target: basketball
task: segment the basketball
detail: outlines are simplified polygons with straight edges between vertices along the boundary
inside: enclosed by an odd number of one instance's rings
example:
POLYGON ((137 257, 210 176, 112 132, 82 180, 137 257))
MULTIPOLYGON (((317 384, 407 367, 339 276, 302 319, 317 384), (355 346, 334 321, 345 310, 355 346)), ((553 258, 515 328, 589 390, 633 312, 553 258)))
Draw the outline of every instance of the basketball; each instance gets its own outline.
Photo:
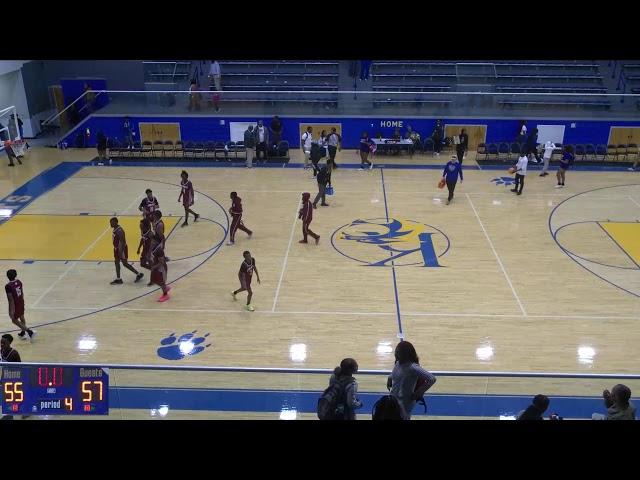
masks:
POLYGON ((446 183, 444 178, 443 179, 442 177, 438 183, 438 188, 440 189, 444 188, 444 187, 446 183))
POLYGON ((510 167, 508 170, 509 175, 510 174, 514 174, 516 170, 514 167, 510 167))

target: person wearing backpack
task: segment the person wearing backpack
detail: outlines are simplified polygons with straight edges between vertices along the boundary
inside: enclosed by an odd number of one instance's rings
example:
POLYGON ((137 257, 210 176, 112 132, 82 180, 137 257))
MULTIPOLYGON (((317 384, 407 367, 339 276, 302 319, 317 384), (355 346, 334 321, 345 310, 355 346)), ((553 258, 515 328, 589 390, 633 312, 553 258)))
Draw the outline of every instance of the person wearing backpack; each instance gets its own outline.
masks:
POLYGON ((424 402, 423 397, 426 391, 430 389, 436 382, 436 377, 432 374, 422 368, 419 364, 419 358, 413 345, 409 342, 405 341, 401 341, 396 347, 395 352, 395 364, 391 374, 388 378, 387 385, 391 395, 397 398, 402 410, 402 418, 406 420, 410 420, 412 411, 417 402, 424 402))
POLYGON ((320 420, 356 420, 356 415, 355 410, 362 407, 362 403, 357 397, 357 382, 353 376, 358 370, 358 364, 353 358, 346 358, 341 361, 340 366, 336 367, 333 374, 330 379, 328 387, 318 401, 317 415, 320 420))

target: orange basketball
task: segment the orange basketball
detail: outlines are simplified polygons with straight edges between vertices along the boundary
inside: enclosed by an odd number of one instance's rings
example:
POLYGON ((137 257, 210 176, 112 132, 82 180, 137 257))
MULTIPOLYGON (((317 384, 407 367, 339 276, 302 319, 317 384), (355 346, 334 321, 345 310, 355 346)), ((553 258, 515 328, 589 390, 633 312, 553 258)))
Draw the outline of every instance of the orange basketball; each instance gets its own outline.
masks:
POLYGON ((439 182, 438 183, 438 188, 440 189, 444 188, 445 184, 446 183, 444 178, 441 178, 439 182))
POLYGON ((508 173, 510 174, 514 174, 516 171, 517 170, 513 167, 511 167, 508 169, 508 173))

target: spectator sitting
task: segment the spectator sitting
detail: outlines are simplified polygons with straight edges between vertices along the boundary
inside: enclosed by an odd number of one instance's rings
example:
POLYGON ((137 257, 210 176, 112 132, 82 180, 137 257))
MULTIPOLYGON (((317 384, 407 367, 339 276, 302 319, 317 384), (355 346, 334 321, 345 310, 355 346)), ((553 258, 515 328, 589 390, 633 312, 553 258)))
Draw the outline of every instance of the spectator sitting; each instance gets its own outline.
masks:
POLYGON ((605 405, 607 408, 607 412, 606 416, 598 414, 594 414, 592 418, 595 419, 618 420, 635 420, 635 408, 631 402, 630 404, 631 393, 630 388, 622 384, 618 384, 613 387, 611 392, 604 390, 603 395, 605 405))
POLYGON ((539 394, 534 397, 531 405, 521 412, 517 419, 518 420, 543 420, 543 414, 547 409, 550 402, 548 397, 544 395, 539 394))
POLYGON ((389 420, 402 420, 402 410, 398 401, 397 398, 391 395, 387 395, 380 398, 374 405, 372 415, 372 420, 376 421, 389 420))

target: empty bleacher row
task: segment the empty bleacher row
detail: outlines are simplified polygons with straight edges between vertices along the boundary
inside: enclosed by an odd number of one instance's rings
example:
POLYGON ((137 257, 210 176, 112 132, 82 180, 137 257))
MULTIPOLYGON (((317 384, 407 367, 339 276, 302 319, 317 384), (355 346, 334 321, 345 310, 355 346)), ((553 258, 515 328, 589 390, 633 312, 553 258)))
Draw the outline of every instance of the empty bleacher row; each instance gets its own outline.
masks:
MULTIPOLYGON (((612 103, 605 97, 588 98, 588 95, 606 94, 607 90, 597 63, 593 62, 550 61, 540 62, 505 61, 485 62, 381 61, 374 62, 372 68, 373 90, 381 92, 401 91, 408 92, 441 92, 456 91, 460 85, 476 84, 485 85, 497 94, 505 94, 504 98, 498 97, 497 105, 508 108, 516 106, 533 107, 562 106, 595 109, 609 109, 612 103), (508 93, 553 94, 554 99, 547 99, 540 95, 528 97, 519 95, 509 99, 508 93), (579 93, 585 96, 574 96, 579 93)), ((452 101, 431 99, 422 95, 414 98, 406 98, 402 100, 378 100, 377 103, 437 103, 446 104, 452 101)))
MULTIPOLYGON (((246 149, 242 141, 235 142, 231 141, 209 141, 205 142, 183 141, 152 141, 136 142, 131 147, 124 144, 115 139, 109 139, 108 146, 111 158, 182 158, 201 159, 230 162, 246 160, 246 149)), ((280 160, 288 160, 289 150, 289 143, 284 140, 269 152, 269 157, 276 158, 280 160)))
MULTIPOLYGON (((606 145, 602 144, 594 145, 596 144, 556 144, 556 148, 553 152, 551 161, 559 160, 565 147, 570 146, 575 155, 575 160, 580 161, 605 162, 610 163, 636 161, 639 157, 639 149, 637 144, 621 144, 617 145, 613 144, 606 145)), ((476 155, 476 160, 486 162, 494 161, 507 163, 508 162, 516 162, 521 153, 522 145, 518 143, 501 142, 499 143, 482 143, 478 144, 476 155)))

